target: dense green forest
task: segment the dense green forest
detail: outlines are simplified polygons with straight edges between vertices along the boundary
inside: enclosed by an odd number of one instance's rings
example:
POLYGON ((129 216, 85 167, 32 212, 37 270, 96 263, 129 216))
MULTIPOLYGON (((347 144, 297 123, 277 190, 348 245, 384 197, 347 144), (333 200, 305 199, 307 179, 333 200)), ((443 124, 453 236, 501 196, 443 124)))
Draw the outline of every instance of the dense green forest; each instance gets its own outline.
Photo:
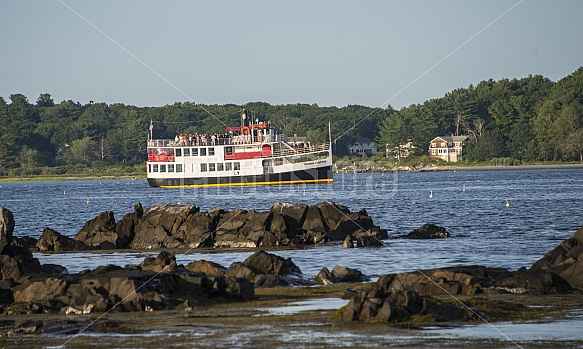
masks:
POLYGON ((124 170, 134 168, 140 170, 145 160, 146 142, 151 121, 155 138, 172 138, 179 133, 223 133, 226 126, 238 125, 241 109, 248 109, 254 119, 270 120, 282 133, 304 135, 312 142, 325 141, 328 136, 328 122, 331 121, 335 155, 345 155, 349 144, 358 136, 365 136, 375 140, 381 151, 412 141, 417 148, 417 156, 426 155, 429 141, 437 135, 465 134, 470 136, 467 158, 469 162, 481 162, 499 158, 506 158, 520 162, 553 161, 583 161, 583 67, 556 83, 540 75, 517 79, 490 80, 455 90, 442 97, 396 110, 391 107, 380 108, 352 105, 340 108, 303 104, 273 105, 261 102, 248 103, 244 105, 204 105, 187 102, 159 107, 139 107, 121 104, 89 103, 84 105, 70 100, 55 103, 50 94, 41 94, 33 105, 23 94, 11 94, 9 103, 0 96, 0 176, 72 174, 109 168, 124 170))
POLYGON ((494 159, 508 159, 511 163, 550 161, 576 161, 583 162, 583 68, 580 68, 570 75, 556 82, 539 75, 518 79, 489 80, 450 92, 443 97, 407 107, 393 112, 381 122, 377 142, 393 148, 410 140, 418 147, 418 155, 427 153, 429 141, 438 135, 467 135, 471 137, 467 149, 467 161, 472 162, 482 162, 494 159))

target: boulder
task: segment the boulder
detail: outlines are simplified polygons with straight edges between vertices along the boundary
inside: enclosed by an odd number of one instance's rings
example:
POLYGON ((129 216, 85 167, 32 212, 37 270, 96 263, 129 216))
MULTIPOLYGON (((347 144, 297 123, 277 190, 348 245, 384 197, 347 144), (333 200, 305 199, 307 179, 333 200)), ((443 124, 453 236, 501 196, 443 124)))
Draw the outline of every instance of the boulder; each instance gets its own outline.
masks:
MULTIPOLYGON (((532 265, 531 271, 543 271, 554 274, 564 280, 572 287, 578 289, 583 290, 583 226, 576 231, 573 237, 565 240, 532 265)), ((546 284, 548 281, 549 276, 546 276, 546 284)), ((553 280, 557 279, 553 276, 553 280)), ((556 286, 554 284, 551 289, 556 286)), ((559 289, 563 288, 561 285, 559 289)))
POLYGON ((413 291, 387 291, 381 288, 356 290, 349 302, 340 312, 340 318, 344 321, 348 322, 355 321, 367 322, 371 321, 376 322, 396 322, 411 321, 415 315, 422 315, 427 318, 428 316, 435 321, 451 321, 470 320, 475 317, 474 313, 464 308, 442 302, 430 297, 424 297, 413 291))
POLYGON ((166 251, 161 251, 156 258, 150 257, 146 257, 143 262, 139 265, 142 270, 147 270, 152 271, 157 273, 164 272, 170 272, 175 270, 176 266, 176 259, 174 255, 166 251))
POLYGON ((365 231, 360 229, 355 232, 347 235, 344 240, 342 247, 347 248, 379 246, 384 246, 382 240, 387 238, 386 230, 380 230, 376 231, 372 229, 365 231))
POLYGON ((121 220, 116 223, 115 227, 115 231, 118 236, 116 243, 116 247, 122 249, 129 248, 130 242, 134 239, 135 233, 135 228, 140 221, 143 215, 144 211, 141 203, 134 204, 134 212, 126 214, 121 220))
POLYGON ((349 282, 354 283, 361 282, 370 281, 370 278, 360 272, 359 270, 342 266, 336 265, 333 269, 331 273, 335 282, 349 282))
POLYGON ((242 264, 244 265, 258 274, 269 274, 285 276, 291 275, 298 276, 302 274, 302 272, 296 264, 292 262, 291 258, 286 259, 282 257, 262 251, 258 251, 246 259, 242 264))
POLYGON ((107 211, 101 213, 95 218, 86 222, 80 231, 76 234, 75 239, 89 246, 98 247, 104 242, 109 242, 108 248, 112 245, 115 246, 119 236, 115 231, 116 225, 114 214, 112 211, 107 211))
POLYGON ((37 248, 38 239, 31 237, 26 236, 22 237, 19 237, 13 236, 12 245, 15 246, 22 247, 29 250, 29 251, 34 252, 39 251, 38 246, 37 248))
POLYGON ((442 227, 432 224, 428 223, 412 231, 404 237, 411 239, 428 239, 445 238, 449 237, 449 233, 442 227))
POLYGON ((172 245, 172 248, 187 247, 184 240, 185 234, 184 229, 179 229, 200 210, 198 206, 176 205, 167 205, 159 205, 150 207, 143 214, 141 219, 134 229, 134 239, 129 243, 130 248, 135 249, 169 248, 168 244, 172 245))
POLYGON ((11 211, 3 207, 0 207, 0 253, 3 253, 4 248, 12 243, 13 238, 13 234, 15 223, 13 215, 11 211))
POLYGON ((315 282, 319 284, 326 285, 330 285, 336 283, 336 279, 332 273, 330 272, 328 268, 324 267, 323 267, 314 279, 315 282))
POLYGON ((50 251, 50 252, 73 251, 83 251, 91 248, 83 242, 78 240, 72 239, 59 233, 59 232, 48 227, 46 227, 43 232, 36 245, 39 251, 44 252, 50 251))
POLYGON ((214 276, 225 276, 227 269, 219 264, 209 261, 203 260, 199 260, 187 264, 185 268, 190 271, 197 273, 214 276))

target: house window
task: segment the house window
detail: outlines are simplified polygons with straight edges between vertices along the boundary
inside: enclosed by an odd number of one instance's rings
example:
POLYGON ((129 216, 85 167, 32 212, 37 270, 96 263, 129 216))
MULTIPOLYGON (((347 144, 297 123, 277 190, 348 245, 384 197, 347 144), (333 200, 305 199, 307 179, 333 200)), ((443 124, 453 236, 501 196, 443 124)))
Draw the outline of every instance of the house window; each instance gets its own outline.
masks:
POLYGON ((436 153, 436 149, 432 149, 432 154, 435 155, 436 153))
POLYGON ((432 142, 432 146, 431 144, 432 147, 436 147, 436 142, 432 142))

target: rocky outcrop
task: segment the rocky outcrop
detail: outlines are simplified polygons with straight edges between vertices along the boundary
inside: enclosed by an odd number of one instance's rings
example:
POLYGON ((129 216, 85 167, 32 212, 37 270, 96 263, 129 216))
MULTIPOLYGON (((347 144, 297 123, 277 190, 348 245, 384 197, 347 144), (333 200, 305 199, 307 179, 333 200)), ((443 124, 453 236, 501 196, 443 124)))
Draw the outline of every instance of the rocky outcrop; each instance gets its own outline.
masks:
POLYGON ((302 279, 302 272, 290 259, 286 259, 282 257, 262 251, 258 251, 241 263, 237 262, 232 263, 224 274, 228 277, 247 278, 257 287, 266 287, 311 284, 311 282, 302 279))
POLYGON ((122 249, 129 248, 130 242, 134 239, 135 235, 135 228, 141 220, 144 212, 143 208, 140 202, 134 205, 134 212, 126 214, 120 221, 116 222, 115 231, 118 236, 116 242, 116 247, 122 249))
POLYGON ((0 207, 0 253, 2 253, 5 247, 11 245, 13 237, 13 232, 15 225, 14 217, 11 211, 5 208, 0 207))
POLYGON ((340 283, 358 283, 363 282, 370 281, 370 278, 360 272, 359 270, 342 266, 336 265, 331 272, 326 267, 322 268, 314 279, 315 283, 326 285, 340 283))
POLYGON ((219 264, 210 261, 202 260, 197 260, 199 261, 194 261, 186 265, 185 268, 193 272, 211 276, 225 276, 227 269, 219 264))
POLYGON ((88 246, 95 247, 102 249, 115 249, 117 245, 116 245, 119 235, 115 232, 116 224, 113 212, 107 211, 100 214, 95 218, 86 222, 82 229, 76 234, 75 239, 84 243, 88 246))
POLYGON ((415 229, 403 237, 410 239, 428 239, 445 238, 449 237, 449 233, 442 227, 429 223, 425 224, 419 228, 415 229))
POLYGON ((435 321, 455 321, 470 320, 475 317, 474 313, 464 308, 459 307, 455 305, 444 303, 433 298, 421 296, 416 291, 388 291, 382 288, 375 288, 366 290, 355 290, 349 302, 340 312, 340 318, 344 321, 361 321, 366 322, 370 321, 381 322, 399 322, 410 321, 416 316, 422 316, 426 321, 430 320, 435 321))
MULTIPOLYGON (((530 270, 534 272, 543 272, 550 273, 559 277, 567 282, 569 286, 583 291, 583 226, 576 231, 573 237, 565 240, 539 260, 534 263, 530 270)), ((551 274, 547 279, 553 277, 551 274)))
POLYGON ((48 228, 44 229, 42 234, 36 244, 37 249, 42 252, 51 252, 74 251, 81 251, 91 249, 84 242, 74 239, 68 237, 61 234, 55 230, 48 228))
POLYGON ((345 248, 353 248, 377 246, 384 246, 382 239, 388 238, 386 230, 382 230, 376 231, 371 229, 366 231, 360 229, 355 232, 348 234, 345 238, 342 247, 345 248))
POLYGON ((115 307, 114 311, 150 311, 160 309, 184 308, 184 303, 199 303, 211 297, 222 297, 228 300, 248 300, 254 298, 254 289, 248 279, 232 278, 221 276, 208 276, 192 272, 176 264, 174 256, 164 251, 156 258, 146 258, 139 267, 131 266, 124 268, 113 266, 105 266, 71 275, 27 275, 7 287, 0 287, 0 291, 7 292, 6 297, 2 297, 8 313, 27 312, 31 311, 70 314, 84 314, 107 311, 115 307))

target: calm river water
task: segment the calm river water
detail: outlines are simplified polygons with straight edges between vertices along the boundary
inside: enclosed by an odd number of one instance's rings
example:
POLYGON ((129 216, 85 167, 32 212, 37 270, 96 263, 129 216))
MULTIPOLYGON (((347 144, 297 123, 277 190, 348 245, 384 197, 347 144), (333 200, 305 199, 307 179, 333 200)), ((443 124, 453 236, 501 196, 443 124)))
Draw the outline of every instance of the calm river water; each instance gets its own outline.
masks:
MULTIPOLYGON (((140 201, 145 208, 153 205, 169 203, 195 204, 205 211, 214 208, 267 210, 277 201, 313 204, 324 201, 335 201, 354 211, 365 208, 378 226, 389 230, 390 239, 386 241, 388 247, 347 250, 335 245, 274 253, 293 259, 307 277, 314 277, 322 267, 341 265, 357 268, 372 277, 387 273, 464 264, 475 264, 513 269, 530 265, 564 239, 572 236, 583 223, 583 169, 540 169, 536 170, 479 170, 446 172, 349 174, 335 175, 333 184, 320 185, 190 189, 151 189, 145 180, 68 181, 3 183, 0 189, 0 205, 13 211, 16 222, 15 235, 39 237, 44 227, 50 227, 73 238, 86 221, 107 210, 114 211, 117 221, 125 214, 133 211, 133 205, 140 201), (393 238, 429 222, 445 227, 451 233, 451 238, 437 241, 409 240, 393 238), (506 206, 505 197, 511 206, 506 206)), ((107 254, 34 254, 44 263, 56 263, 66 266, 72 272, 105 264, 139 264, 148 253, 118 252, 107 254)), ((252 252, 202 253, 196 250, 176 256, 180 264, 199 259, 211 260, 227 266, 232 262, 244 260, 252 252)))

